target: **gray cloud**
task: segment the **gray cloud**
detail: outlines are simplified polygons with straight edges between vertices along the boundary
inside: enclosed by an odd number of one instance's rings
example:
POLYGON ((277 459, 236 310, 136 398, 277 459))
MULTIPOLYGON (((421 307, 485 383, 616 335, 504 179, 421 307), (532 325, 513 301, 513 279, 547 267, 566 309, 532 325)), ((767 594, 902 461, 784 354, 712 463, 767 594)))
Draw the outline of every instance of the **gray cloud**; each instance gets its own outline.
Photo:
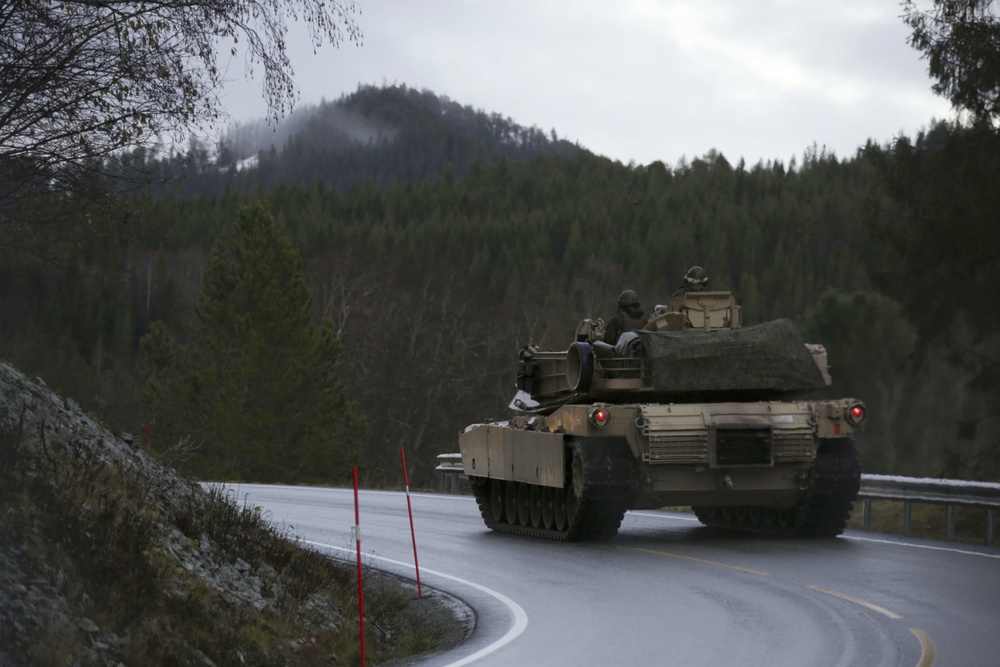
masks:
MULTIPOLYGON (((870 137, 885 142, 901 131, 911 133, 948 112, 948 104, 932 95, 925 64, 906 42, 907 33, 895 4, 877 0, 842 0, 837 3, 806 3, 794 0, 688 2, 649 0, 609 3, 592 0, 570 3, 547 0, 512 3, 430 0, 418 3, 363 0, 359 22, 366 36, 362 47, 322 48, 316 56, 307 44, 292 53, 302 101, 314 103, 354 91, 359 84, 399 83, 429 90, 463 104, 508 116, 524 126, 537 125, 620 161, 676 163, 681 156, 696 157, 715 147, 734 163, 742 156, 748 162, 801 155, 814 141, 848 157, 870 137)), ((243 82, 231 85, 227 105, 233 117, 245 120, 265 115, 258 91, 243 82)))

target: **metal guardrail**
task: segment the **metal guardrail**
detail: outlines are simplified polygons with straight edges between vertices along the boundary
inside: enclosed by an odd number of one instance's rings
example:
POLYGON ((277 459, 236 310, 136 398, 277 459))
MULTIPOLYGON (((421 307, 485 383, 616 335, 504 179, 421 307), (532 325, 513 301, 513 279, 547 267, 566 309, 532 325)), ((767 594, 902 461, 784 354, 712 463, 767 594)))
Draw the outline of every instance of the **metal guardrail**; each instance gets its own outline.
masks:
POLYGON ((439 462, 435 469, 438 480, 438 491, 446 493, 460 493, 464 490, 468 490, 468 478, 464 471, 460 453, 447 453, 436 456, 439 462))
POLYGON ((995 536, 995 521, 996 511, 1000 506, 1000 484, 968 481, 874 475, 863 475, 859 496, 863 502, 863 528, 867 530, 870 526, 872 500, 885 500, 903 502, 903 534, 907 536, 911 533, 911 512, 913 503, 945 506, 946 535, 949 540, 954 537, 954 507, 959 506, 979 508, 986 510, 986 544, 991 545, 995 536))
MULTIPOLYGON (((863 474, 859 496, 863 504, 863 528, 869 531, 871 523, 871 504, 874 499, 903 502, 903 535, 910 536, 912 504, 930 504, 944 506, 947 538, 953 540, 955 523, 954 510, 956 506, 979 508, 986 511, 986 544, 991 545, 995 539, 996 527, 996 512, 1000 507, 1000 484, 953 480, 863 474)), ((465 474, 459 453, 438 454, 439 463, 435 468, 438 478, 438 487, 441 492, 460 493, 468 488, 468 478, 465 474)))

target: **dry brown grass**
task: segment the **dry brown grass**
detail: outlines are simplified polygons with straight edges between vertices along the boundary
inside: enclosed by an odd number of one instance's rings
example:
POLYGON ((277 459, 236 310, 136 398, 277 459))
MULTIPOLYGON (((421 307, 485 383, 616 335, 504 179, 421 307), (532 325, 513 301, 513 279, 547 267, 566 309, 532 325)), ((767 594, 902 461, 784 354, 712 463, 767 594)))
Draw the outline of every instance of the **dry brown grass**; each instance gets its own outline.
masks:
MULTIPOLYGON (((94 457, 83 443, 51 443, 42 437, 38 447, 25 446, 27 425, 0 431, 0 556, 16 564, 28 586, 16 582, 10 585, 22 593, 31 586, 50 592, 21 607, 17 636, 0 633, 0 663, 60 665, 123 664, 308 665, 359 664, 360 654, 355 569, 298 546, 293 536, 274 528, 259 508, 242 505, 221 489, 193 490, 187 502, 163 504, 140 478, 110 458, 94 457), (249 573, 277 592, 261 611, 232 597, 190 571, 168 547, 176 529, 213 558, 205 567, 220 568, 242 561, 250 565, 249 573), (42 597, 58 597, 54 614, 37 608, 42 597), (84 617, 101 629, 99 633, 80 629, 84 617)), ((439 626, 422 626, 419 615, 406 612, 415 597, 391 579, 370 571, 366 576, 366 617, 373 619, 374 630, 367 634, 366 654, 371 665, 432 650, 441 638, 439 626)))

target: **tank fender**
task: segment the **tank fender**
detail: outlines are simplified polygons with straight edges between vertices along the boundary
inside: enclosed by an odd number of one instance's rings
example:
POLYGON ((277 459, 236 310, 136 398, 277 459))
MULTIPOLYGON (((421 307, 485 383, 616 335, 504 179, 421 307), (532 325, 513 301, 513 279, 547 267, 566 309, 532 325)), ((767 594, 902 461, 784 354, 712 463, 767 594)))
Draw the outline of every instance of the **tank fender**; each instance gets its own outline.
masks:
POLYGON ((561 433, 542 431, 528 431, 512 427, 508 422, 477 425, 459 435, 459 446, 465 473, 471 477, 483 477, 536 484, 556 488, 563 488, 565 481, 566 459, 565 436, 561 433))

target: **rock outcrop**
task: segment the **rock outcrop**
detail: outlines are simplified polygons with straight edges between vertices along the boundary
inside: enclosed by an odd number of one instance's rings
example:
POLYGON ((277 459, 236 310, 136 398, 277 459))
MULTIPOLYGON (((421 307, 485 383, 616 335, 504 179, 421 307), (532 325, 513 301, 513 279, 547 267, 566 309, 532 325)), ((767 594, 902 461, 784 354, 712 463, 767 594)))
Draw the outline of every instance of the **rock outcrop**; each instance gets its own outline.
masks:
MULTIPOLYGON (((206 489, 162 465, 125 434, 112 434, 80 410, 79 406, 5 364, 0 364, 0 665, 106 665, 161 664, 315 664, 352 662, 357 620, 349 599, 355 585, 350 568, 301 548, 253 508, 241 507, 220 486, 206 489)), ((399 613, 381 618, 382 636, 372 637, 383 660, 436 649, 461 639, 465 629, 446 638, 454 613, 440 598, 416 602, 404 583, 381 579, 399 613), (419 624, 438 615, 433 632, 424 632, 419 624)))

